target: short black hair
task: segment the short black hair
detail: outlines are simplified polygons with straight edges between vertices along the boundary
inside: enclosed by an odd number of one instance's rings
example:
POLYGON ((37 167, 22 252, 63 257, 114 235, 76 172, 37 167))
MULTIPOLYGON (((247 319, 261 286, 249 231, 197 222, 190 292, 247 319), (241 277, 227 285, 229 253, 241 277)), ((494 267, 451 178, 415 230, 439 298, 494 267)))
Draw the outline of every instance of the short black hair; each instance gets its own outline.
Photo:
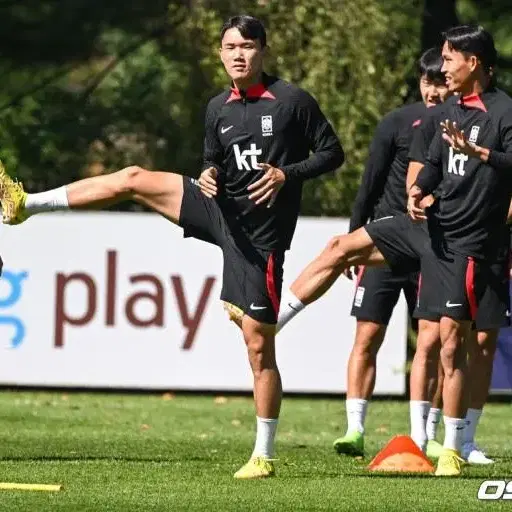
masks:
POLYGON ((492 35, 481 26, 473 25, 462 25, 451 28, 442 34, 444 40, 448 45, 449 48, 467 55, 475 55, 480 61, 485 71, 488 73, 495 67, 497 59, 497 53, 492 35))
POLYGON ((443 64, 442 53, 440 47, 435 47, 429 49, 423 53, 418 62, 418 67, 420 76, 426 76, 427 79, 433 82, 445 82, 445 74, 441 71, 443 64))
POLYGON ((241 35, 246 39, 255 40, 259 40, 261 47, 264 48, 267 43, 266 31, 262 22, 257 18, 247 15, 239 15, 229 18, 223 25, 220 36, 221 42, 227 30, 234 28, 238 29, 241 35))

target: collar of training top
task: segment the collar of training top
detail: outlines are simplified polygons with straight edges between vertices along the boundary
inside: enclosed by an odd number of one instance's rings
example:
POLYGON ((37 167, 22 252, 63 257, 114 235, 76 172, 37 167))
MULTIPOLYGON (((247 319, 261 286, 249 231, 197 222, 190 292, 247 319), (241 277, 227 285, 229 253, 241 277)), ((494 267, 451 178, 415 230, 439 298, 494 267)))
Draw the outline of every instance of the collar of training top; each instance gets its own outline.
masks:
POLYGON ((245 90, 239 90, 232 82, 232 86, 230 89, 231 93, 226 102, 227 103, 233 101, 242 100, 244 96, 246 98, 251 98, 258 99, 262 98, 274 100, 277 98, 267 89, 265 84, 268 82, 268 76, 263 72, 262 78, 262 82, 251 86, 245 90))
POLYGON ((486 89, 483 93, 479 94, 473 94, 461 97, 457 103, 467 108, 472 108, 487 112, 487 109, 483 101, 491 94, 496 92, 495 88, 492 86, 486 89))

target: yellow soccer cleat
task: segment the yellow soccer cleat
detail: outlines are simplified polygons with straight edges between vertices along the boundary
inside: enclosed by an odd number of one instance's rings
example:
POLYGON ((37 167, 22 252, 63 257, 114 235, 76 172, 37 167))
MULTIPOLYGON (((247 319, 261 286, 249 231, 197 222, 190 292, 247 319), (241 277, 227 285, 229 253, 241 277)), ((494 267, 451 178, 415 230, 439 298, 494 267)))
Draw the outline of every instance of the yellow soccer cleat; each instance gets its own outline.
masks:
POLYGON ((435 474, 437 476, 460 476, 462 472, 462 465, 464 461, 456 450, 448 449, 443 449, 438 461, 437 468, 435 474))
POLYGON ((223 304, 224 308, 228 314, 229 315, 229 319, 234 322, 238 325, 241 326, 242 319, 244 315, 244 312, 238 307, 231 303, 224 301, 223 300, 223 304))
POLYGON ((24 192, 22 184, 14 181, 7 173, 2 163, 0 161, 0 200, 2 211, 2 222, 5 224, 19 224, 25 221, 28 217, 25 210, 25 204, 27 193, 24 192))
POLYGON ((275 476, 275 471, 274 467, 273 460, 260 457, 254 457, 249 460, 242 468, 235 473, 234 478, 237 479, 258 479, 271 477, 275 476))

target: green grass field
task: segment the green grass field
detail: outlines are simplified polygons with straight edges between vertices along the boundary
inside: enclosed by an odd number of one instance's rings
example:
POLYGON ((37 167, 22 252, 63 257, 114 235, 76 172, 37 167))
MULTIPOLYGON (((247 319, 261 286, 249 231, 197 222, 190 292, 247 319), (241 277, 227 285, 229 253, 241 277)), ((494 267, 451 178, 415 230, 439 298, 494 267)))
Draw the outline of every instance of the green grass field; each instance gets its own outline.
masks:
MULTIPOLYGON (((231 476, 250 455, 254 433, 254 415, 251 400, 247 398, 177 395, 138 395, 12 392, 2 392, 0 396, 0 480, 6 482, 61 483, 65 486, 63 491, 55 493, 0 491, 0 511, 88 511, 265 510, 429 510, 477 510, 490 505, 493 510, 510 509, 510 502, 481 503, 476 499, 480 481, 490 478, 512 479, 512 406, 491 403, 484 414, 478 440, 498 462, 491 467, 467 468, 462 479, 442 479, 431 477, 392 477, 370 476, 365 469, 370 458, 357 461, 337 456, 332 449, 332 441, 344 431, 343 400, 288 398, 284 403, 278 437, 277 478, 263 481, 235 481, 231 476)), ((372 457, 393 434, 408 432, 408 408, 406 402, 379 401, 372 404, 368 415, 367 447, 372 457)))

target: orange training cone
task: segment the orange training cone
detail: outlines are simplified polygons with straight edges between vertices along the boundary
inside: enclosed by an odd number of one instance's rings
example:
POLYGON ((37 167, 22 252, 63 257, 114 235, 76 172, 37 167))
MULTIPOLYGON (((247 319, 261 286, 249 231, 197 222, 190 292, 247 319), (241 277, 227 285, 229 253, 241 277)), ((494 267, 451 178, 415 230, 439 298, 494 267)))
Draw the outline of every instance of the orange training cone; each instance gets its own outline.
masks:
POLYGON ((419 473, 432 473, 436 470, 430 461, 409 436, 402 435, 393 437, 388 443, 376 456, 371 462, 367 468, 371 471, 396 472, 419 473))

